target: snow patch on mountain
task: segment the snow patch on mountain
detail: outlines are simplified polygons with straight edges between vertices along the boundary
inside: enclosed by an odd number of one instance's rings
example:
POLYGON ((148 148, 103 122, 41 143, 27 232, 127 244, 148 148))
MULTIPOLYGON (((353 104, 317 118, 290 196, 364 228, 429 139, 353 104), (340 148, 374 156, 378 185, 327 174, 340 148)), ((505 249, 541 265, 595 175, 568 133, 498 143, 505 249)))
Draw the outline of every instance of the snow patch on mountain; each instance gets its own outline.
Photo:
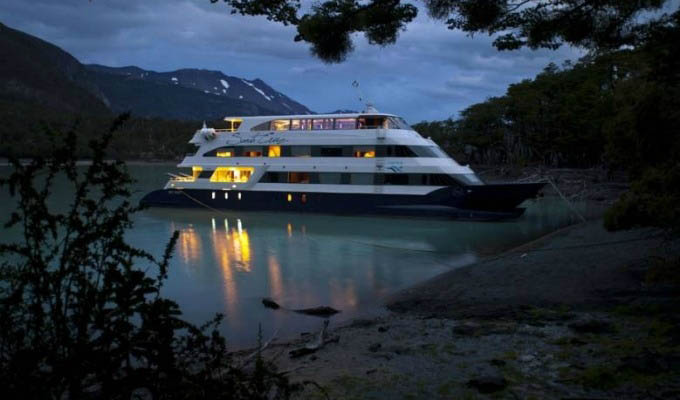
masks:
POLYGON ((253 84, 243 79, 241 80, 247 85, 251 87, 256 91, 259 93, 269 101, 271 101, 271 98, 265 94, 262 90, 258 88, 253 84))
POLYGON ((224 87, 223 92, 227 92, 224 90, 229 89, 229 83, 222 79, 220 79, 220 82, 223 87, 224 87))

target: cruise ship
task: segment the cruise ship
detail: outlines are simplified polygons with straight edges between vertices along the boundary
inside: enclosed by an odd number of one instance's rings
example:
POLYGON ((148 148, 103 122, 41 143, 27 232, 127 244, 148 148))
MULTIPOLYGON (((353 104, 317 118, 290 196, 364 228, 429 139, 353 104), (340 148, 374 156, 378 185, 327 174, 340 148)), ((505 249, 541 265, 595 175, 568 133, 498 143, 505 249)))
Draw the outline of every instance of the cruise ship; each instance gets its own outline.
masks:
POLYGON ((178 166, 187 172, 172 175, 163 189, 148 193, 141 201, 142 205, 160 207, 202 207, 212 209, 307 212, 353 215, 376 214, 446 217, 479 220, 494 220, 520 217, 525 210, 519 206, 526 200, 536 196, 545 183, 522 183, 488 184, 479 179, 470 167, 458 164, 433 141, 418 134, 400 117, 369 109, 363 113, 344 114, 232 117, 225 118, 227 129, 202 128, 196 132, 190 142, 198 147, 195 154, 187 155, 178 166))

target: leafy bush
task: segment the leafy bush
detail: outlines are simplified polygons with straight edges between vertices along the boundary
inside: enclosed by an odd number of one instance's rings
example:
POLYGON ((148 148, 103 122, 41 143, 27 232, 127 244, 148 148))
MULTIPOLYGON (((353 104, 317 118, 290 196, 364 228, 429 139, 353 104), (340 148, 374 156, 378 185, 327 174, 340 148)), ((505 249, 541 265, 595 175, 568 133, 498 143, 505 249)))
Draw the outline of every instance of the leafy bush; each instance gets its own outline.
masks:
POLYGON ((172 235, 160 259, 125 242, 125 231, 133 226, 131 215, 140 209, 128 201, 131 178, 122 162, 105 162, 105 151, 126 116, 116 119, 109 131, 91 142, 92 163, 83 171, 76 166, 77 138, 74 129, 64 135, 51 130, 48 136, 53 150, 46 158, 39 157, 26 164, 12 160, 13 172, 0 183, 16 200, 17 207, 2 229, 19 231, 21 239, 14 243, 0 242, 0 387, 12 398, 76 399, 86 397, 131 399, 137 396, 156 399, 231 398, 287 398, 298 388, 258 356, 252 366, 246 367, 232 359, 227 351, 225 339, 217 331, 220 315, 199 328, 183 320, 178 304, 160 295, 178 234, 172 235), (52 189, 59 176, 65 176, 75 195, 66 210, 55 209, 49 202, 52 189))

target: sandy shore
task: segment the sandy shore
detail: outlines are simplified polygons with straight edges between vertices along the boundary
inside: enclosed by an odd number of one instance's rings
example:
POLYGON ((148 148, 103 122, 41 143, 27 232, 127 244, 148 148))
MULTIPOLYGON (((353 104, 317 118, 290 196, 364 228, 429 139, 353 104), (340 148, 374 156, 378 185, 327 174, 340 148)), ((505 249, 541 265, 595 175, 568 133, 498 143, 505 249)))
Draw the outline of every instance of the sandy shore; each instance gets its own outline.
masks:
POLYGON ((395 295, 388 303, 388 308, 394 311, 449 318, 468 318, 501 317, 521 313, 526 306, 542 307, 568 306, 572 308, 595 308, 600 305, 611 306, 615 301, 624 304, 639 296, 642 289, 640 278, 626 271, 626 267, 643 264, 648 257, 658 254, 663 239, 658 231, 649 229, 610 233, 603 228, 601 219, 566 228, 533 242, 481 263, 451 271, 395 295))
POLYGON ((264 351, 264 357, 272 360, 295 381, 311 380, 322 386, 324 391, 309 385, 300 398, 362 398, 379 399, 416 398, 506 398, 510 399, 575 398, 680 398, 680 326, 678 288, 646 284, 643 277, 651 257, 679 253, 677 244, 666 246, 657 231, 647 229, 613 233, 606 232, 599 221, 592 221, 564 229, 521 247, 474 265, 451 271, 393 296, 387 305, 392 312, 378 319, 354 321, 339 327, 330 323, 329 338, 338 338, 312 354, 292 359, 289 352, 316 340, 315 332, 272 344, 264 351))

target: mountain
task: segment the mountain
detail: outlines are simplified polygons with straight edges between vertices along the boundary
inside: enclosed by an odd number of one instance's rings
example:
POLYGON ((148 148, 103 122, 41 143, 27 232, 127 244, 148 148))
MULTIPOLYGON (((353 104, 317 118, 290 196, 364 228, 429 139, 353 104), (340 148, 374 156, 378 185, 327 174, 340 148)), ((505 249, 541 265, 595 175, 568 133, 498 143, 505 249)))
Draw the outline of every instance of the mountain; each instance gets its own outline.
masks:
POLYGON ((344 109, 340 109, 330 112, 326 113, 329 114, 355 114, 360 112, 356 110, 344 109))
POLYGON ((217 120, 225 116, 295 114, 312 114, 308 108, 272 88, 260 79, 250 80, 226 75, 221 72, 193 69, 186 69, 170 72, 157 72, 144 70, 134 66, 119 68, 96 65, 83 65, 75 58, 60 48, 38 38, 0 24, 0 102, 11 104, 18 102, 26 102, 54 110, 90 114, 107 114, 131 111, 134 116, 189 120, 217 120))
POLYGON ((0 23, 0 99, 9 103, 24 102, 47 107, 55 110, 71 112, 83 112, 99 114, 108 113, 108 106, 102 92, 88 79, 89 71, 70 54, 51 44, 35 37, 10 28, 0 23))
MULTIPOLYGON (((242 106, 240 110, 231 111, 231 115, 296 114, 312 114, 311 110, 272 88, 259 78, 251 81, 245 79, 226 75, 218 71, 191 69, 185 69, 169 72, 158 72, 146 70, 133 66, 116 68, 99 65, 90 65, 86 67, 98 77, 117 76, 116 84, 142 88, 145 95, 138 100, 140 107, 147 108, 150 104, 147 97, 157 97, 155 91, 163 92, 164 97, 172 94, 185 95, 197 92, 208 97, 203 97, 203 102, 212 106, 225 108, 242 106)), ((104 90, 114 104, 122 104, 134 106, 135 97, 127 97, 121 100, 119 91, 112 91, 107 86, 104 90)))
POLYGON ((273 110, 265 108, 251 102, 206 94, 202 91, 150 80, 138 79, 118 74, 112 74, 99 71, 90 71, 90 78, 105 95, 110 105, 111 110, 117 113, 132 110, 134 115, 142 117, 158 117, 168 119, 193 120, 217 120, 229 115, 269 115, 278 113, 273 110))

